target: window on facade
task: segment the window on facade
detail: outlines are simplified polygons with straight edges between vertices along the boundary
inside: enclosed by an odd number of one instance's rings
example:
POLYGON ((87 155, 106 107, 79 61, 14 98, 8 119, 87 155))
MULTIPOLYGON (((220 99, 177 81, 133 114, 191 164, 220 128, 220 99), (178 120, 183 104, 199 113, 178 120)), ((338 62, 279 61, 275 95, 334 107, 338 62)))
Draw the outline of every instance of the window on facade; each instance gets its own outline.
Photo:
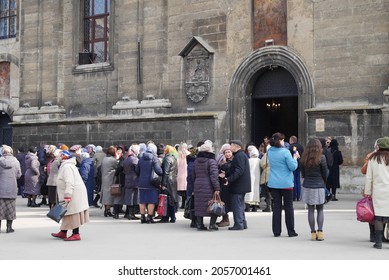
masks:
POLYGON ((3 39, 16 37, 16 0, 0 0, 0 39, 3 39))
POLYGON ((84 34, 83 53, 87 55, 87 60, 83 59, 80 64, 95 63, 99 63, 109 61, 109 26, 110 4, 110 0, 85 0, 84 13, 84 34))

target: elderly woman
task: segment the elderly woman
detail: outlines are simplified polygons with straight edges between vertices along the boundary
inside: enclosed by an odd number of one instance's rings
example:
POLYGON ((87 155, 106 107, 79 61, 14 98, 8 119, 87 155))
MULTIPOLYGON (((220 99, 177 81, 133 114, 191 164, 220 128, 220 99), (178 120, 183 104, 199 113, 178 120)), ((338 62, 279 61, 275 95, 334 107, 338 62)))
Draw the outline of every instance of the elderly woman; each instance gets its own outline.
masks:
POLYGON ((89 153, 87 152, 83 152, 80 154, 81 162, 81 163, 79 171, 87 190, 88 202, 89 206, 92 206, 94 202, 93 201, 93 193, 95 186, 94 174, 95 172, 94 167, 94 163, 93 158, 91 158, 89 153))
POLYGON ((157 152, 157 148, 155 144, 150 142, 147 147, 146 151, 140 156, 138 164, 136 167, 136 173, 138 174, 139 180, 138 189, 139 187, 139 205, 141 216, 141 224, 146 223, 150 224, 155 222, 153 219, 155 206, 158 202, 159 189, 154 186, 151 182, 151 180, 154 171, 158 176, 162 176, 162 169, 159 161, 156 154, 157 152), (147 208, 147 220, 146 218, 145 213, 147 208))
POLYGON ((60 157, 62 157, 57 179, 57 183, 58 197, 59 201, 65 201, 67 210, 66 214, 62 220, 60 228, 60 232, 50 234, 54 237, 62 239, 65 241, 77 241, 81 240, 79 232, 79 227, 89 221, 89 208, 86 188, 82 179, 76 166, 76 158, 71 155, 68 151, 62 151, 60 157), (72 229, 72 235, 67 238, 67 231, 72 229))
POLYGON ((11 233, 15 231, 12 227, 13 220, 17 219, 16 218, 16 210, 17 186, 17 179, 21 177, 21 170, 19 162, 13 155, 13 151, 12 148, 6 145, 2 145, 2 157, 0 157, 0 176, 1 180, 0 189, 0 230, 1 228, 1 220, 5 219, 7 222, 6 229, 6 233, 11 233))
POLYGON ((106 217, 113 217, 113 214, 111 212, 111 208, 113 204, 114 197, 110 193, 110 186, 114 183, 116 171, 117 170, 118 162, 116 155, 117 148, 113 146, 111 146, 107 149, 106 156, 103 160, 101 165, 102 183, 102 201, 101 201, 105 208, 104 215, 106 217))
POLYGON ((47 181, 48 195, 48 199, 50 210, 57 202, 57 187, 56 183, 59 169, 59 163, 60 165, 59 158, 60 154, 62 151, 58 149, 53 150, 55 151, 50 150, 53 156, 50 161, 47 162, 47 173, 48 177, 47 181))
POLYGON ((176 150, 172 145, 167 145, 165 149, 165 155, 162 162, 162 169, 163 173, 162 178, 162 190, 166 191, 169 197, 168 202, 167 216, 163 217, 160 222, 165 223, 169 221, 169 217, 171 223, 175 223, 176 219, 175 214, 177 210, 177 203, 178 199, 177 190, 177 178, 178 168, 177 161, 178 155, 176 150))
POLYGON ((207 140, 204 144, 199 147, 199 152, 195 161, 193 169, 194 189, 194 194, 195 198, 194 203, 197 226, 197 230, 207 230, 204 224, 203 217, 206 216, 211 216, 209 228, 211 230, 218 230, 218 226, 216 224, 217 216, 211 215, 207 212, 208 204, 215 194, 219 195, 220 189, 218 167, 213 150, 211 141, 207 140))
POLYGON ((251 207, 253 212, 256 212, 259 207, 260 197, 260 165, 259 152, 258 150, 255 146, 251 145, 247 147, 247 149, 249 157, 249 162, 251 182, 251 192, 247 193, 246 193, 245 197, 246 209, 250 210, 251 207))
POLYGON ((126 205, 126 215, 127 219, 132 220, 138 220, 139 218, 135 216, 136 209, 135 208, 138 204, 138 176, 135 171, 137 165, 139 160, 138 157, 140 146, 136 144, 134 144, 129 147, 128 151, 127 156, 123 163, 123 172, 125 175, 125 180, 124 191, 123 204, 126 205))
POLYGON ((27 207, 40 207, 40 205, 36 203, 36 198, 40 193, 39 177, 40 173, 39 169, 40 165, 37 154, 37 149, 38 148, 31 146, 26 156, 26 163, 25 184, 25 188, 24 193, 28 196, 28 200, 27 207))

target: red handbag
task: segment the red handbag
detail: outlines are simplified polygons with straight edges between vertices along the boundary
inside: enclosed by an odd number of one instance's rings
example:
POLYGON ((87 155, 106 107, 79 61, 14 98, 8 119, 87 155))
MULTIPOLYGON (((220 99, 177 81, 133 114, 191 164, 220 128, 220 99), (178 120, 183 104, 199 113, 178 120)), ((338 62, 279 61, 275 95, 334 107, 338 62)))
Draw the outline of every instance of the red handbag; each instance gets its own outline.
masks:
POLYGON ((362 199, 357 202, 356 208, 357 220, 363 222, 367 222, 371 223, 374 221, 374 217, 375 217, 373 205, 372 200, 370 197, 363 197, 362 199))
POLYGON ((168 198, 166 194, 159 194, 158 202, 157 213, 159 216, 163 217, 167 216, 168 198))

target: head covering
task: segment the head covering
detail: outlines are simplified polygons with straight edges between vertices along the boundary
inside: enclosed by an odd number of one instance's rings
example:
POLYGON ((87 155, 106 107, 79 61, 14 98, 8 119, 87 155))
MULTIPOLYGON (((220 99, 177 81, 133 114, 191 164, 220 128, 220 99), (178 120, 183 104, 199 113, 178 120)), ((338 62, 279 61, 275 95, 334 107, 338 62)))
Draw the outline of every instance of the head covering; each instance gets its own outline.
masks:
POLYGON ((69 151, 65 150, 62 151, 60 156, 62 160, 66 160, 72 158, 72 156, 69 151))
POLYGON ((251 145, 249 146, 248 146, 247 150, 250 158, 253 157, 259 157, 259 152, 257 148, 255 146, 251 145))
POLYGON ((61 150, 67 150, 65 151, 69 150, 68 146, 64 144, 60 144, 62 145, 58 148, 61 150))
POLYGON ((140 147, 139 154, 142 154, 146 151, 147 147, 145 143, 140 143, 139 145, 140 147))
POLYGON ((231 145, 227 143, 226 143, 224 144, 223 144, 219 152, 219 156, 220 154, 224 154, 225 151, 230 150, 231 150, 231 145))
POLYGON ((166 145, 166 146, 164 151, 166 155, 170 154, 177 158, 178 156, 178 154, 176 148, 170 145, 166 145))
POLYGON ((128 154, 135 154, 133 155, 138 156, 140 148, 141 147, 137 144, 133 144, 129 147, 128 152, 128 154))
POLYGON ((72 147, 68 150, 73 151, 77 151, 83 147, 80 145, 72 145, 74 146, 70 146, 72 147))
POLYGON ((10 146, 6 145, 2 145, 2 155, 5 156, 9 155, 13 155, 13 150, 10 146))
POLYGON ((80 155, 81 160, 85 160, 84 159, 90 158, 90 154, 87 152, 82 152, 80 155))
POLYGON ((96 146, 93 144, 88 144, 87 147, 92 149, 93 152, 96 153, 96 146))
POLYGON ((56 149, 53 154, 56 158, 59 157, 62 151, 63 150, 57 149, 56 149))
POLYGON ((101 146, 96 146, 96 152, 101 152, 103 149, 101 146))
POLYGON ((156 155, 157 151, 157 148, 155 144, 153 143, 149 143, 146 149, 146 151, 151 152, 156 155))
POLYGON ((47 154, 54 154, 54 153, 57 148, 55 145, 50 145, 48 146, 46 152, 47 150, 47 154))
POLYGON ((234 144, 239 145, 242 149, 243 147, 243 145, 241 141, 239 140, 232 140, 231 139, 230 144, 234 144))
POLYGON ((213 141, 207 140, 206 139, 205 143, 200 146, 199 149, 200 152, 208 152, 213 153, 212 142, 213 141))
POLYGON ((377 140, 377 144, 380 149, 389 149, 389 137, 382 137, 384 138, 380 138, 377 140))

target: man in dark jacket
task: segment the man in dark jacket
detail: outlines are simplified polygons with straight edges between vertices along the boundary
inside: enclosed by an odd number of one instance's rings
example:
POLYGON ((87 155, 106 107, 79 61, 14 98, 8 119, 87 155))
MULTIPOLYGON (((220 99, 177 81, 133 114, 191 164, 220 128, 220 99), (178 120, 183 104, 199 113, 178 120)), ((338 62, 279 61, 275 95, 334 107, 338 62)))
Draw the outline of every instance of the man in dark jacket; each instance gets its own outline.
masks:
POLYGON ((229 227, 229 230, 240 230, 247 229, 247 222, 245 216, 245 203, 244 198, 246 193, 251 192, 251 183, 250 170, 248 158, 243 149, 242 150, 243 146, 241 140, 230 140, 231 150, 234 155, 233 159, 231 163, 231 167, 228 172, 225 176, 227 179, 228 189, 230 193, 231 197, 231 205, 233 214, 234 222, 233 227, 229 227))

